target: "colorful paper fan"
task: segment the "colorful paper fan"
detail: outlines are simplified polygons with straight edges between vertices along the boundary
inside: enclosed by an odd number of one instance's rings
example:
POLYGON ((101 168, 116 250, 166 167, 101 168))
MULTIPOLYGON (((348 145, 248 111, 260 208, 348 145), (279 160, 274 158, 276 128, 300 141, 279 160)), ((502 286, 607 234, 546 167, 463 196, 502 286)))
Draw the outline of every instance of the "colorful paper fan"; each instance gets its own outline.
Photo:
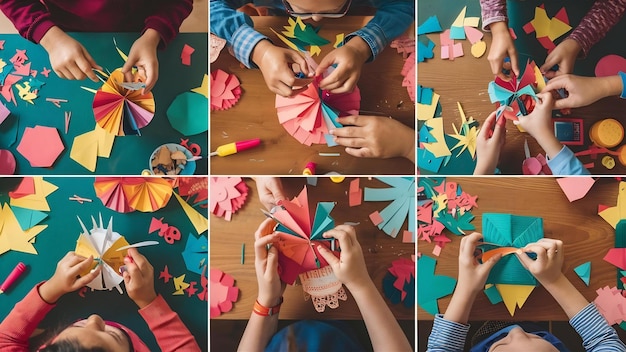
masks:
POLYGON ((236 104, 242 94, 240 83, 237 77, 233 74, 229 74, 219 68, 218 70, 212 72, 210 86, 211 96, 210 100, 211 110, 227 110, 236 104))
POLYGON ((155 109, 155 103, 152 93, 142 94, 140 90, 128 90, 121 85, 124 81, 124 76, 120 69, 116 69, 108 78, 104 85, 96 92, 92 106, 94 111, 94 116, 99 126, 108 132, 117 136, 132 135, 140 135, 140 129, 148 125, 151 121, 154 115, 155 109))
POLYGON ((118 250, 119 248, 130 245, 119 233, 112 231, 112 217, 106 229, 103 226, 102 219, 100 215, 99 225, 92 216, 93 227, 89 232, 86 228, 83 222, 78 218, 82 231, 77 241, 75 253, 84 257, 94 256, 93 266, 84 271, 81 275, 85 275, 98 265, 102 268, 99 275, 86 286, 96 290, 111 290, 115 287, 120 293, 123 293, 119 285, 124 280, 119 270, 124 264, 123 260, 127 253, 127 250, 118 250))
POLYGON ((223 217, 225 220, 230 221, 233 214, 241 208, 247 199, 248 191, 248 187, 243 181, 241 177, 212 177, 210 184, 211 191, 210 208, 211 213, 219 217, 223 217))
POLYGON ((333 218, 329 215, 335 204, 331 202, 318 202, 315 214, 312 220, 309 215, 309 207, 306 186, 297 197, 290 201, 279 201, 277 206, 271 212, 265 214, 271 217, 278 223, 273 231, 278 234, 279 240, 277 247, 279 255, 280 274, 282 281, 292 285, 300 273, 324 267, 328 265, 317 250, 317 245, 323 245, 331 250, 331 241, 334 245, 334 240, 323 238, 323 233, 335 227, 333 218))
POLYGON ((342 127, 337 120, 337 116, 357 115, 360 108, 360 92, 357 86, 351 93, 335 94, 319 89, 320 76, 307 86, 305 91, 293 97, 284 97, 277 95, 275 104, 279 121, 287 131, 291 135, 301 143, 307 145, 326 143, 330 146, 336 145, 328 133, 329 129, 342 127))
POLYGON ((165 206, 169 200, 173 192, 172 187, 167 180, 159 178, 113 177, 97 177, 94 183, 94 187, 97 195, 105 206, 117 212, 125 213, 137 210, 143 212, 153 212, 165 206))
POLYGON ((221 314, 232 310, 233 303, 237 300, 239 294, 239 290, 234 283, 234 278, 218 269, 210 269, 210 276, 211 283, 210 292, 210 317, 213 318, 220 316, 221 314))

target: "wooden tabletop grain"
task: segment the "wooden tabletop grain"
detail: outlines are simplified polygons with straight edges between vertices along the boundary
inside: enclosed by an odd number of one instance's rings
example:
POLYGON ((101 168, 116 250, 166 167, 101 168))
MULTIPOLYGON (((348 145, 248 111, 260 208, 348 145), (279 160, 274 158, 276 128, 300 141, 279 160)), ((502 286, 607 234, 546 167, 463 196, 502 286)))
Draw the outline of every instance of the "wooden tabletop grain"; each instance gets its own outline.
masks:
MULTIPOLYGON (((263 174, 278 175, 301 175, 308 161, 317 163, 317 175, 335 171, 347 175, 390 174, 415 174, 415 166, 408 160, 401 158, 394 158, 385 160, 356 158, 346 154, 342 147, 329 147, 325 145, 308 146, 301 144, 294 138, 279 124, 275 104, 275 94, 268 90, 260 70, 245 68, 224 49, 217 60, 211 66, 211 71, 221 69, 234 74, 239 78, 243 91, 241 98, 233 108, 225 111, 212 111, 210 118, 211 137, 210 142, 212 151, 222 144, 261 137, 262 145, 252 150, 222 158, 214 156, 211 161, 211 173, 218 175, 232 174, 237 175, 263 174), (318 156, 320 152, 340 153, 340 157, 330 157, 318 156)), ((403 78, 400 73, 403 63, 402 56, 391 48, 387 48, 372 62, 366 63, 363 67, 358 86, 361 92, 361 110, 391 116, 413 129, 415 125, 415 108, 408 95, 405 87, 401 85, 403 78)), ((320 35, 325 38, 335 38, 336 34, 343 33, 347 35, 367 23, 371 17, 347 16, 337 20, 326 20, 321 23, 320 35)), ((271 31, 270 27, 279 32, 287 23, 287 17, 253 17, 255 29, 266 35, 277 45, 283 44, 271 31)), ((320 63, 322 57, 334 48, 330 45, 322 46, 322 53, 314 59, 320 63)))
MULTIPOLYGON (((234 215, 231 222, 212 215, 210 223, 210 268, 217 268, 233 276, 240 291, 239 300, 235 303, 232 311, 222 315, 217 319, 248 319, 257 296, 257 283, 254 266, 254 233, 265 217, 260 211, 263 207, 259 200, 254 180, 247 179, 246 183, 249 187, 248 199, 244 207, 234 215), (245 263, 241 264, 241 245, 245 243, 245 263)), ((381 231, 369 221, 368 215, 376 210, 381 210, 390 202, 365 202, 355 207, 349 207, 347 194, 350 178, 338 184, 332 182, 327 178, 319 178, 317 186, 308 186, 309 204, 315 204, 320 201, 333 201, 337 203, 331 214, 337 224, 348 222, 360 222, 356 227, 358 240, 363 250, 368 271, 377 288, 381 291, 382 281, 392 261, 399 258, 409 258, 416 251, 413 243, 403 243, 400 237, 392 238, 381 231)), ((324 313, 317 313, 310 301, 304 301, 302 286, 287 286, 280 314, 280 319, 362 319, 355 301, 348 292, 348 301, 340 301, 339 307, 335 309, 327 308, 324 313)), ((287 197, 295 197, 306 183, 306 178, 284 178, 283 183, 287 197)), ((403 304, 395 305, 387 302, 395 317, 402 320, 415 320, 415 309, 405 308, 403 304)), ((361 178, 361 187, 389 187, 375 179, 361 178)))
MULTIPOLYGON (((442 60, 440 55, 439 34, 431 34, 427 36, 435 43, 435 58, 426 61, 418 64, 418 84, 427 87, 433 88, 436 93, 440 95, 445 133, 453 133, 452 122, 458 127, 462 122, 456 102, 460 102, 466 116, 470 116, 482 123, 491 112, 495 110, 495 105, 491 104, 487 90, 489 82, 494 79, 487 58, 488 51, 491 46, 491 33, 485 33, 484 39, 487 44, 487 53, 480 58, 474 58, 470 53, 471 43, 466 40, 457 42, 462 44, 465 56, 451 60, 442 60)), ((522 175, 522 163, 525 158, 523 142, 528 139, 531 155, 535 156, 540 153, 546 155, 542 149, 530 135, 520 132, 512 122, 508 120, 506 128, 506 142, 501 152, 498 166, 503 174, 514 175, 522 175)), ((623 122, 626 109, 626 101, 617 97, 609 97, 583 108, 572 109, 570 115, 563 117, 574 118, 582 118, 584 122, 585 146, 569 146, 575 152, 587 149, 591 144, 588 131, 595 122, 610 117, 623 122)), ((611 171, 601 164, 601 157, 607 154, 601 154, 595 161, 589 156, 579 157, 584 164, 594 162, 596 166, 589 170, 593 174, 623 174, 626 170, 626 166, 621 165, 615 156, 616 165, 611 171)), ((525 63, 520 63, 520 70, 525 63)), ((536 64, 542 65, 543 61, 536 64)))
MULTIPOLYGON (((613 178, 599 178, 586 197, 580 200, 570 203, 562 192, 555 179, 551 177, 515 178, 482 177, 484 178, 450 178, 446 180, 457 182, 464 191, 474 196, 478 194, 478 208, 474 208, 471 213, 477 217, 472 222, 480 233, 483 213, 495 212, 529 216, 542 217, 544 222, 544 237, 561 239, 564 243, 565 259, 562 272, 589 301, 595 299, 597 289, 606 286, 616 286, 616 267, 602 260, 609 248, 614 248, 614 229, 597 214, 599 204, 614 206, 617 200, 618 182, 613 178), (573 268, 591 260, 591 279, 589 287, 576 275, 573 268)), ((545 289, 540 286, 533 291, 521 310, 517 310, 512 318, 503 303, 492 305, 484 294, 479 294, 471 311, 470 320, 493 320, 540 321, 567 320, 567 316, 545 289)), ((450 235, 452 242, 446 245, 437 260, 436 273, 456 277, 458 273, 458 253, 461 236, 450 235)), ((433 245, 420 240, 417 250, 424 255, 432 256, 433 245)), ((439 312, 444 312, 450 301, 451 295, 439 300, 439 312)), ((422 320, 434 319, 431 315, 419 308, 418 319, 422 320)))

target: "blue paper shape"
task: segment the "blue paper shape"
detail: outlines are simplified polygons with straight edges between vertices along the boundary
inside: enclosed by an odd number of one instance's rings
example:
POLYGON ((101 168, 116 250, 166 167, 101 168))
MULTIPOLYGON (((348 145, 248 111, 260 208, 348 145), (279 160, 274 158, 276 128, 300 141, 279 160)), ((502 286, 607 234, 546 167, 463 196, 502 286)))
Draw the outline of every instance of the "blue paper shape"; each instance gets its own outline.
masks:
POLYGON ((591 262, 586 262, 574 268, 575 272, 587 286, 589 286, 591 269, 591 262))
POLYGON ((452 26, 450 29, 450 39, 462 40, 466 39, 464 28, 465 27, 458 27, 452 26))
MULTIPOLYGON (((408 215, 416 212, 415 203, 415 182, 413 178, 397 177, 380 177, 379 180, 391 186, 391 188, 364 188, 364 201, 386 201, 393 200, 379 213, 383 220, 377 227, 392 237, 396 237, 400 231, 404 222, 408 215)), ((414 221, 408 224, 407 229, 415 233, 414 221)))
POLYGON ((208 265, 208 238, 204 235, 196 237, 191 233, 189 233, 185 247, 182 253, 183 259, 188 270, 195 273, 202 275, 204 267, 208 265))
POLYGON ((493 285, 486 289, 485 288, 484 292, 488 298, 491 304, 496 304, 502 302, 503 300, 500 294, 495 285, 493 285))
POLYGON ((422 41, 418 40, 418 48, 417 53, 418 51, 417 59, 418 63, 421 62, 425 61, 425 59, 430 59, 434 57, 434 52, 433 50, 435 46, 434 42, 428 39, 427 44, 423 44, 422 41))
POLYGON ((417 286, 418 305, 430 314, 435 315, 439 313, 437 302, 438 299, 447 296, 453 292, 456 284, 456 279, 447 276, 439 275, 435 275, 436 259, 423 255, 419 259, 417 265, 417 286))
POLYGON ((20 226, 24 231, 29 229, 38 224, 46 218, 49 214, 35 210, 18 207, 12 206, 11 208, 20 226))
POLYGON ((418 27, 418 35, 433 33, 440 32, 442 31, 442 28, 438 19, 436 15, 434 15, 430 17, 420 25, 418 27))
POLYGON ((417 152, 418 168, 422 171, 427 171, 433 173, 438 173, 442 164, 444 158, 438 158, 432 153, 426 149, 417 148, 417 152))

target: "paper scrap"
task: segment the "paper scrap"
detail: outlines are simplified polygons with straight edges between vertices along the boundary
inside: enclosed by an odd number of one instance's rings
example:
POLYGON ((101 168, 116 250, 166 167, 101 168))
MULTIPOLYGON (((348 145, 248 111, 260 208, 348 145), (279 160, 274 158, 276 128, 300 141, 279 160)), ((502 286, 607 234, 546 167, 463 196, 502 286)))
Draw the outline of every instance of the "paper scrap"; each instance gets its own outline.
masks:
POLYGON ((581 199, 586 195, 594 184, 596 180, 591 177, 567 177, 565 178, 557 178, 556 180, 570 202, 581 199))
POLYGON ((437 300, 450 294, 453 292, 457 281, 451 277, 435 274, 436 260, 423 254, 418 260, 417 267, 417 287, 418 305, 427 312, 433 315, 439 314, 439 310, 437 300))
POLYGON ((591 262, 586 262, 574 268, 575 272, 588 287, 590 282, 591 266, 591 262))
POLYGON ((34 127, 26 127, 23 133, 21 141, 16 149, 24 158, 28 160, 31 167, 51 167, 65 148, 56 128, 37 125, 34 127))
POLYGON ((187 44, 186 43, 183 47, 181 54, 181 60, 183 65, 190 66, 191 64, 191 56, 195 50, 195 49, 187 44))
POLYGON ((210 276, 211 285, 210 294, 210 317, 213 318, 220 316, 221 314, 232 310, 233 303, 237 301, 239 294, 239 290, 234 283, 235 282, 234 278, 218 269, 210 269, 210 276))
POLYGON ((197 233, 200 234, 208 230, 208 219, 205 217, 192 207, 183 199, 175 192, 172 192, 180 204, 188 218, 196 230, 197 233))

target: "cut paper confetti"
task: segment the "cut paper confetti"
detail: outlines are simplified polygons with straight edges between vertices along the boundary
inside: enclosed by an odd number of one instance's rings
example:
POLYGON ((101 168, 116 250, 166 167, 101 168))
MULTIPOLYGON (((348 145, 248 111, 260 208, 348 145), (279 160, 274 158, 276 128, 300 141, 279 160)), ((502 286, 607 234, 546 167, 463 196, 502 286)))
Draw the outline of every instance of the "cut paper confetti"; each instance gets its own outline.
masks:
POLYGON ((403 303, 405 307, 412 308, 415 304, 415 299, 416 263, 412 260, 408 258, 400 258, 393 261, 387 271, 388 271, 384 277, 382 286, 384 294, 390 301, 393 304, 403 303))
POLYGON ((211 285, 210 290, 210 318, 214 318, 219 316, 223 313, 229 312, 233 307, 233 303, 237 301, 239 294, 239 289, 235 286, 235 282, 234 278, 218 269, 210 269, 210 276, 211 285))
POLYGON ((141 135, 139 130, 149 124, 153 120, 155 109, 155 103, 152 93, 142 94, 142 90, 128 90, 121 85, 124 81, 124 76, 120 69, 116 69, 107 79, 101 88, 97 90, 92 105, 95 119, 99 126, 108 132, 118 136, 131 135, 141 135))
POLYGON ((527 34, 535 32, 536 38, 542 46, 550 52, 556 47, 554 41, 564 35, 571 30, 567 13, 564 7, 560 9, 554 17, 549 18, 546 12, 544 4, 535 8, 535 15, 533 19, 522 27, 527 34))
POLYGON ((349 206, 351 207, 360 205, 362 202, 363 194, 363 190, 359 187, 360 179, 361 178, 356 178, 350 182, 348 194, 349 206))
POLYGON ((97 196, 102 202, 104 206, 117 212, 124 213, 134 211, 149 212, 153 212, 164 207, 168 202, 173 192, 171 184, 166 180, 161 178, 141 177, 97 177, 94 183, 94 188, 97 196))
POLYGON ((182 275, 177 277, 173 277, 173 282, 175 290, 176 291, 171 294, 174 295, 184 295, 184 291, 191 285, 183 280, 185 280, 186 273, 182 275))
POLYGON ((72 146, 70 153, 70 158, 92 172, 96 169, 98 157, 109 158, 115 138, 115 135, 106 131, 98 125, 96 125, 94 130, 82 134, 75 137, 72 146))
POLYGON ((334 94, 319 88, 321 76, 315 78, 307 87, 305 91, 293 97, 276 96, 275 107, 277 108, 278 120, 287 131, 291 135, 301 143, 307 145, 327 143, 330 147, 336 145, 332 137, 329 133, 329 129, 342 128, 341 124, 337 121, 337 117, 358 114, 360 106, 360 91, 357 86, 353 91, 348 93, 334 94))
POLYGON ((196 237, 191 232, 188 236, 185 248, 181 254, 185 263, 187 270, 201 275, 207 270, 203 270, 208 266, 208 238, 203 235, 196 237))
POLYGON ((174 195, 183 209, 188 218, 196 230, 197 233, 200 234, 208 230, 208 219, 190 205, 175 192, 174 191, 174 195))
POLYGON ((227 42, 223 39, 218 37, 212 33, 210 33, 210 51, 209 49, 210 57, 210 62, 212 63, 216 61, 221 51, 225 46, 227 42))
POLYGON ((163 218, 159 219, 155 218, 152 218, 150 224, 148 232, 150 234, 157 231, 159 236, 164 238, 167 244, 172 244, 176 241, 181 240, 181 234, 179 229, 173 226, 167 225, 169 224, 162 222, 163 218))
POLYGON ((187 44, 186 43, 183 47, 181 54, 181 60, 183 65, 190 66, 191 64, 191 56, 195 50, 195 49, 187 44))
POLYGON ((7 118, 10 114, 10 110, 8 110, 4 104, 0 103, 0 124, 2 124, 7 118))
POLYGON ((376 179, 390 186, 390 188, 364 188, 364 201, 393 201, 378 213, 382 221, 375 225, 388 235, 394 238, 399 234, 406 219, 408 231, 415 235, 415 218, 417 213, 415 207, 415 179, 412 177, 408 178, 400 177, 382 177, 376 179))
POLYGON ((189 136, 201 133, 208 130, 208 119, 197 118, 197 116, 208 116, 208 92, 209 78, 205 73, 201 86, 193 89, 189 92, 185 92, 177 96, 168 108, 166 114, 172 127, 185 136, 189 136))
POLYGON ((437 300, 451 294, 454 290, 456 283, 456 279, 447 276, 435 274, 436 259, 430 257, 423 254, 418 260, 417 268, 417 301, 419 306, 428 313, 434 315, 439 314, 439 310, 437 300))
POLYGON ((575 272, 582 281, 583 281, 588 287, 590 282, 591 266, 591 262, 586 262, 574 268, 575 272))
POLYGON ((416 57, 415 52, 412 52, 406 60, 400 73, 404 77, 402 82, 402 86, 406 88, 409 96, 412 102, 416 102, 416 57))
POLYGON ((14 156, 10 150, 0 149, 0 175, 13 175, 16 170, 16 161, 14 156))
POLYGON ((29 163, 31 167, 51 167, 65 148, 56 128, 36 125, 35 127, 26 127, 24 131, 20 142, 16 149, 29 163))
POLYGON ((11 200, 10 201, 10 205, 40 211, 51 211, 46 198, 52 193, 58 189, 58 187, 40 177, 32 177, 34 178, 25 177, 18 187, 16 191, 10 193, 11 200))
POLYGON ((317 204, 316 210, 313 218, 310 217, 307 189, 306 185, 299 195, 292 200, 282 200, 269 212, 264 212, 266 216, 271 217, 276 223, 272 223, 263 231, 263 235, 274 233, 278 235, 278 241, 275 245, 279 253, 278 259, 280 268, 279 273, 282 281, 288 284, 293 284, 299 274, 312 270, 322 268, 328 265, 322 256, 317 252, 317 246, 321 245, 331 250, 331 242, 335 243, 334 239, 327 239, 322 237, 323 233, 335 227, 334 219, 329 215, 336 203, 330 202, 321 202, 317 204))
POLYGON ((347 301, 347 294, 343 286, 342 282, 338 280, 330 266, 321 268, 312 270, 299 274, 299 276, 305 296, 305 300, 311 299, 316 311, 321 313, 325 311, 326 306, 332 309, 339 308, 339 300, 347 301))
POLYGON ((127 250, 118 250, 122 247, 130 245, 125 238, 117 232, 113 232, 113 218, 110 219, 106 229, 104 228, 101 215, 98 222, 91 216, 93 226, 91 230, 87 230, 82 220, 78 218, 82 231, 77 241, 75 253, 86 258, 93 256, 94 260, 92 266, 80 274, 84 276, 97 266, 100 266, 101 270, 98 276, 93 280, 86 285, 95 290, 111 290, 115 287, 121 295, 123 292, 120 286, 123 280, 120 267, 124 265, 124 258, 127 254, 127 250))
POLYGON ((242 92, 239 80, 234 74, 230 74, 220 69, 211 72, 210 91, 211 95, 210 102, 212 111, 217 110, 227 110, 234 106, 240 98, 242 92))
POLYGON ((0 255, 1 255, 11 250, 31 254, 38 254, 38 253, 33 244, 35 237, 48 227, 45 225, 34 225, 26 228, 22 227, 12 207, 8 204, 4 203, 0 209, 0 255))
POLYGON ((609 285, 599 289, 595 292, 599 295, 594 301, 597 308, 600 313, 605 319, 609 325, 619 324, 626 320, 626 299, 623 295, 623 292, 615 287, 609 288, 609 285))
POLYGON ((210 200, 210 212, 215 215, 223 218, 228 221, 232 220, 232 215, 238 211, 246 201, 248 193, 248 187, 243 181, 241 177, 210 177, 210 184, 211 193, 210 200))
POLYGON ((596 180, 591 177, 568 177, 562 178, 555 179, 563 191, 569 201, 572 202, 583 198, 589 191, 594 184, 596 180))
POLYGON ((164 283, 168 283, 170 279, 174 278, 173 277, 169 272, 168 266, 166 265, 165 264, 164 270, 160 272, 159 276, 159 280, 162 279, 164 280, 164 283))

